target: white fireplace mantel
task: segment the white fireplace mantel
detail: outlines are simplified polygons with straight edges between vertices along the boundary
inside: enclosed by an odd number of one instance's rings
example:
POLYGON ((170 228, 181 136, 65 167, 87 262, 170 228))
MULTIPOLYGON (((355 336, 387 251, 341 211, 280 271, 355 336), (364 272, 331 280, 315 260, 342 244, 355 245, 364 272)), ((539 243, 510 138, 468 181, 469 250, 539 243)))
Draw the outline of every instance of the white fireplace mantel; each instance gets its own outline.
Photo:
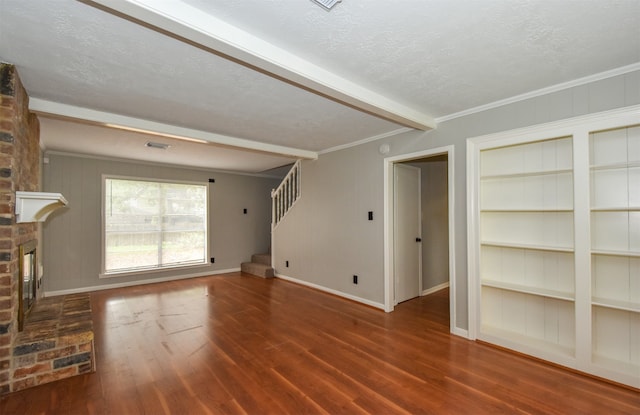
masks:
POLYGON ((62 194, 58 193, 34 192, 16 191, 16 202, 15 207, 16 219, 16 223, 33 222, 44 222, 50 214, 57 209, 68 205, 67 201, 62 194))

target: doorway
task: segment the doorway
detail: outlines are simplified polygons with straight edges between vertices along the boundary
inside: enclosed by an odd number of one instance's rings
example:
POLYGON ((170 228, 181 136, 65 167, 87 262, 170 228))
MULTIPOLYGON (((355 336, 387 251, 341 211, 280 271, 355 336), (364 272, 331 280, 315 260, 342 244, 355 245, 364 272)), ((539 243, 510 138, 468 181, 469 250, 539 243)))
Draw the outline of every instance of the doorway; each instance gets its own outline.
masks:
POLYGON ((384 162, 384 192, 385 206, 384 223, 385 283, 385 311, 390 312, 398 302, 396 300, 396 284, 397 278, 396 263, 403 255, 397 250, 394 239, 398 231, 396 221, 396 209, 394 201, 395 189, 394 173, 396 166, 409 165, 420 170, 423 184, 420 192, 423 209, 421 209, 422 221, 421 234, 414 236, 422 239, 422 268, 429 273, 422 272, 420 278, 420 295, 425 295, 449 286, 450 330, 453 331, 455 324, 455 283, 454 222, 453 218, 454 206, 454 180, 453 145, 434 149, 386 158, 384 162), (436 226, 428 221, 433 216, 429 212, 430 206, 423 205, 432 203, 431 196, 425 189, 426 185, 432 186, 434 184, 425 183, 424 177, 439 181, 439 187, 444 187, 443 197, 447 200, 443 219, 436 226), (432 279, 435 269, 439 269, 440 279, 432 279), (442 173, 434 176, 432 167, 436 166, 442 173), (444 272, 444 280, 441 279, 444 272))

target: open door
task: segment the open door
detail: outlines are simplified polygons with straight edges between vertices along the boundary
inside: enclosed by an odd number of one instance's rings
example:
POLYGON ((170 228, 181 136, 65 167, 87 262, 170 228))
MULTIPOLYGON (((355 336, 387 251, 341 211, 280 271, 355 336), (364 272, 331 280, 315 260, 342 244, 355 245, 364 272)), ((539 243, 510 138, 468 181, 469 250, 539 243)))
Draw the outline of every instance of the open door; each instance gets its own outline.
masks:
POLYGON ((394 261, 395 289, 394 305, 419 296, 422 289, 421 265, 422 255, 421 232, 421 178, 420 169, 415 167, 401 164, 394 164, 394 261))

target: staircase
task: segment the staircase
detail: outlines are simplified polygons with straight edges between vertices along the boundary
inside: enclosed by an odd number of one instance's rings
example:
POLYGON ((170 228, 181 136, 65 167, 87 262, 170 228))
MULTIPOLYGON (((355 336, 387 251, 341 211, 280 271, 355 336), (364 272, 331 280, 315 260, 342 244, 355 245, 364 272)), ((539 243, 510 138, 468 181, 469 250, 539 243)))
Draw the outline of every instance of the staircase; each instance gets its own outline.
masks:
POLYGON ((246 262, 241 264, 241 272, 246 273, 264 278, 274 278, 274 270, 271 265, 271 253, 266 253, 264 254, 254 254, 251 258, 251 262, 246 262))
POLYGON ((272 229, 274 229, 285 216, 301 196, 301 162, 299 159, 292 167, 281 183, 278 188, 273 190, 271 195, 272 199, 272 229))
MULTIPOLYGON (((301 196, 301 161, 299 160, 294 164, 277 189, 272 190, 271 194, 272 200, 272 232, 301 196)), ((274 278, 275 272, 271 262, 271 248, 268 253, 252 255, 251 262, 246 262, 241 264, 241 272, 265 278, 274 278)))

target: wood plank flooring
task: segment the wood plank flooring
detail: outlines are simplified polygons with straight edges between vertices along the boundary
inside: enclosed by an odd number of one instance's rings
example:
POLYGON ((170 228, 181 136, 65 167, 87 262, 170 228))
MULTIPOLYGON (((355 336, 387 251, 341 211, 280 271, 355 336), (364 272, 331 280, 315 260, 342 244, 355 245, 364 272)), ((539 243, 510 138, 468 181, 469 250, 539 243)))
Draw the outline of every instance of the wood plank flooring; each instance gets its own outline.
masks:
POLYGON ((267 280, 235 273, 223 275, 91 293, 96 343, 97 372, 14 393, 0 399, 0 414, 403 414, 640 414, 640 393, 627 389, 448 334, 448 292, 444 291, 400 304, 391 314, 278 279, 267 280))

